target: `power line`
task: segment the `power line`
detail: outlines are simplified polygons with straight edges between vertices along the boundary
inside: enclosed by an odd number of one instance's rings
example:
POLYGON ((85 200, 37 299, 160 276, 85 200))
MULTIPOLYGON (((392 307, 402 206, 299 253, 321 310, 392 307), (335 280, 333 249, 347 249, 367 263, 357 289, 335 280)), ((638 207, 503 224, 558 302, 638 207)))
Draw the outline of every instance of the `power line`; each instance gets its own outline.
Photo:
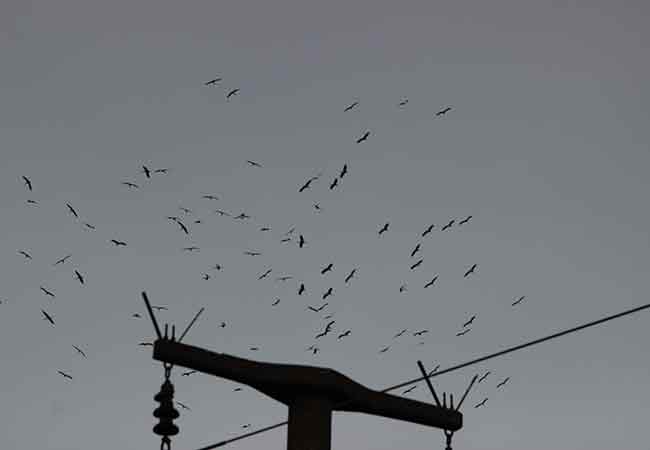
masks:
MULTIPOLYGON (((650 304, 641 306, 585 324, 516 346, 503 350, 460 364, 456 365, 440 371, 386 388, 380 392, 384 393, 394 390, 428 379, 463 368, 534 345, 593 326, 627 315, 649 308, 650 304)), ((285 421, 244 434, 198 449, 199 450, 211 450, 221 446, 277 428, 289 423, 285 421)), ((349 402, 343 402, 334 406, 334 410, 347 404, 349 402)))

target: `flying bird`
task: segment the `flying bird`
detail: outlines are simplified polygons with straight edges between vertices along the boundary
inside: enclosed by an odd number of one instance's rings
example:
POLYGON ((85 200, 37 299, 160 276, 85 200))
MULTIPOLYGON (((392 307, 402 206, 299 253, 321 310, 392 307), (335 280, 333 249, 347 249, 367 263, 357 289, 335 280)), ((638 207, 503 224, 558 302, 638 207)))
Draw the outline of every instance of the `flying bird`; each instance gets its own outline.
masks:
POLYGON ((397 338, 403 335, 407 330, 408 329, 404 329, 402 330, 393 337, 393 339, 397 338))
POLYGON ((183 250, 186 251, 190 252, 195 251, 199 251, 200 249, 199 247, 195 246, 190 246, 188 247, 184 247, 183 250))
POLYGON ((281 298, 276 298, 276 299, 272 304, 272 306, 276 306, 278 303, 279 305, 280 299, 281 298))
POLYGON ((127 246, 126 242, 113 239, 111 239, 111 241, 114 245, 118 247, 121 246, 127 246))
POLYGON ((189 370, 191 371, 186 371, 181 373, 181 376, 189 376, 197 372, 196 370, 189 370))
POLYGON ((265 227, 261 227, 260 230, 260 231, 264 232, 272 230, 269 228, 271 227, 263 226, 265 227))
POLYGON ((346 330, 346 331, 342 333, 337 336, 337 339, 341 339, 342 338, 350 335, 351 331, 352 330, 346 330))
POLYGON ((336 322, 334 321, 330 321, 326 326, 324 331, 315 336, 315 338, 318 338, 324 336, 330 332, 331 330, 332 325, 336 322))
POLYGON ((399 289, 399 292, 402 293, 407 291, 407 286, 406 284, 402 284, 399 289))
POLYGON ((222 81, 222 79, 221 77, 217 77, 204 83, 205 86, 215 85, 217 83, 221 81, 222 81))
POLYGON ((254 161, 248 160, 247 159, 247 163, 252 166, 254 167, 258 167, 261 168, 262 166, 262 165, 254 161))
POLYGON ((74 345, 71 346, 81 355, 85 358, 87 358, 87 356, 78 346, 74 345))
POLYGON ((299 237, 299 248, 303 248, 306 242, 303 235, 301 234, 299 237))
POLYGON ((48 296, 52 298, 55 298, 55 294, 52 293, 52 292, 41 286, 40 289, 43 292, 48 296))
POLYGON ((182 231, 187 235, 189 235, 189 231, 186 226, 186 225, 182 223, 179 219, 175 219, 174 221, 178 224, 182 231))
POLYGON ((468 321, 463 324, 463 328, 465 328, 473 323, 474 319, 478 316, 474 315, 468 320, 468 321))
POLYGON ((138 313, 134 313, 133 312, 132 317, 137 318, 141 318, 141 315, 138 313))
POLYGON ((241 428, 246 428, 250 427, 251 424, 249 423, 241 426, 243 427, 241 428))
POLYGON ((424 288, 427 288, 431 286, 437 281, 438 277, 438 275, 436 275, 433 279, 426 284, 425 284, 424 288))
POLYGON ((215 264, 212 269, 215 270, 219 271, 222 270, 222 266, 219 264, 215 264))
POLYGON ((388 346, 386 347, 385 347, 378 352, 380 353, 384 353, 389 350, 390 347, 388 346))
POLYGON ((485 373, 482 377, 478 379, 478 383, 480 383, 486 378, 488 378, 486 377, 492 373, 489 371, 485 373))
POLYGON ((474 216, 470 215, 468 216, 464 219, 458 223, 459 226, 464 224, 468 222, 473 217, 474 216))
POLYGON ((302 295, 305 291, 305 287, 304 283, 301 283, 298 291, 298 295, 302 295))
POLYGON ((451 227, 455 222, 455 221, 453 218, 452 220, 442 227, 441 231, 445 231, 451 227))
POLYGON ((464 277, 465 278, 471 274, 471 273, 475 273, 474 272, 477 267, 477 264, 473 264, 470 269, 469 269, 465 272, 464 277))
POLYGON ((485 397, 482 401, 473 407, 478 408, 484 405, 488 399, 487 397, 486 398, 485 397))
POLYGON ((189 209, 185 207, 179 206, 179 210, 180 210, 185 214, 189 215, 193 213, 192 210, 189 209))
POLYGON ((425 229, 421 236, 424 237, 428 234, 433 230, 434 226, 432 223, 430 226, 425 229))
POLYGON ((85 284, 84 277, 76 270, 74 270, 75 276, 82 285, 84 285, 85 284))
POLYGON ((155 169, 154 172, 155 173, 167 174, 169 170, 170 169, 165 168, 161 168, 159 169, 155 169))
POLYGON ((472 328, 468 328, 463 331, 456 333, 456 336, 461 336, 468 333, 471 329, 472 328))
POLYGON ((405 106, 408 102, 410 100, 406 99, 403 99, 399 104, 399 106, 405 106))
POLYGON ((310 187, 311 183, 317 178, 315 177, 311 177, 313 178, 310 178, 300 187, 298 192, 302 192, 310 187))
POLYGON ((128 187, 136 189, 139 188, 139 185, 136 184, 131 182, 124 182, 120 183, 128 187))
POLYGON ((332 270, 333 266, 333 263, 331 263, 322 269, 320 273, 323 275, 328 272, 332 270))
POLYGON ((236 387, 238 388, 234 388, 233 391, 233 392, 237 392, 242 391, 242 388, 240 387, 236 387))
POLYGON ((250 347, 249 350, 254 351, 258 351, 259 349, 259 347, 250 347))
POLYGON ((313 205, 315 210, 319 212, 322 210, 320 204, 318 203, 314 203, 313 205))
POLYGON ((225 328, 226 327, 226 323, 222 321, 220 324, 221 329, 222 328, 225 328))
POLYGON ((53 265, 54 266, 65 263, 65 262, 73 255, 69 254, 64 257, 56 261, 53 265))
POLYGON ((344 109, 344 113, 345 112, 349 111, 359 104, 359 101, 355 101, 344 109))
POLYGON ((217 196, 209 194, 205 195, 203 195, 202 198, 206 199, 215 200, 219 200, 219 198, 217 196))
POLYGON ((18 253, 25 257, 27 259, 33 259, 31 255, 25 251, 22 250, 18 252, 18 253))
POLYGON ((214 211, 215 214, 218 214, 222 216, 231 216, 231 214, 225 211, 219 209, 214 211))
POLYGON ((328 297, 332 295, 333 289, 331 286, 322 296, 323 301, 324 300, 328 297))
POLYGON ((311 307, 313 306, 308 306, 308 309, 313 311, 315 312, 319 312, 325 308, 327 305, 328 307, 328 303, 324 303, 324 304, 317 308, 311 307))
POLYGON ((58 370, 57 372, 62 375, 62 376, 71 380, 72 380, 72 377, 68 374, 62 371, 58 370))
POLYGON ((245 251, 244 254, 250 256, 260 256, 261 254, 261 252, 253 251, 245 251))
POLYGON ((233 89, 227 93, 226 97, 226 101, 227 100, 231 97, 239 93, 240 91, 240 89, 238 88, 234 89, 233 89))
POLYGON ((34 200, 30 199, 28 199, 27 202, 29 204, 38 205, 38 202, 34 200))
POLYGON ((192 410, 189 407, 182 403, 176 400, 176 404, 177 404, 182 408, 189 411, 192 410))
POLYGON ((25 176, 22 176, 22 178, 26 187, 27 187, 29 191, 31 191, 33 190, 32 185, 32 183, 30 179, 25 176))
POLYGON ((334 178, 334 179, 331 184, 330 183, 329 189, 332 190, 338 185, 338 178, 334 178))
POLYGON ((272 269, 268 269, 262 274, 258 277, 258 280, 261 280, 265 278, 271 273, 272 269))
POLYGON ((346 162, 343 167, 341 171, 340 170, 339 178, 343 179, 342 178, 348 173, 348 167, 346 162))
POLYGON ((84 226, 89 229, 94 230, 96 229, 96 227, 88 223, 84 223, 84 226))
POLYGON ((429 330, 425 330, 427 329, 416 332, 413 333, 413 336, 420 336, 424 334, 429 332, 429 330))
POLYGON ((421 245, 419 242, 412 251, 410 255, 411 258, 414 257, 417 252, 420 251, 421 245))
POLYGON ((418 267, 423 263, 423 259, 421 259, 417 261, 417 262, 410 266, 410 270, 413 270, 418 267))
POLYGON ((379 236, 380 235, 387 231, 389 226, 389 223, 385 223, 382 228, 378 231, 379 236))
POLYGON ((206 273, 205 272, 202 276, 203 279, 207 281, 208 280, 212 277, 208 274, 206 273))
POLYGON ((143 165, 142 168, 142 173, 144 173, 147 178, 151 178, 151 172, 149 168, 148 167, 143 165))
POLYGON ((352 270, 346 277, 344 281, 346 284, 353 278, 355 274, 357 269, 355 268, 356 269, 352 269, 352 270))
POLYGON ((364 141, 369 137, 370 133, 370 131, 366 131, 363 135, 356 140, 357 145, 358 144, 364 141))
POLYGON ((154 309, 158 311, 167 310, 168 310, 168 307, 164 306, 152 306, 152 309, 154 309))
POLYGON ((44 316, 44 320, 45 320, 49 321, 52 325, 53 327, 55 324, 53 318, 45 311, 41 309, 41 311, 44 316))
POLYGON ((441 116, 449 112, 452 108, 451 107, 447 107, 442 110, 438 111, 435 115, 437 116, 435 117, 441 116))
POLYGON ((137 345, 142 346, 153 346, 153 343, 149 342, 141 342, 137 345))
POLYGON ((75 216, 74 217, 78 219, 79 218, 78 214, 74 208, 68 203, 66 203, 66 205, 71 214, 75 216))
POLYGON ((238 219, 243 220, 251 218, 251 216, 246 214, 246 213, 241 212, 238 216, 233 217, 235 218, 233 219, 238 219))
POLYGON ((514 302, 513 302, 511 306, 514 306, 518 304, 526 298, 526 296, 522 296, 520 297, 514 302))
POLYGON ((292 276, 280 276, 282 277, 277 277, 276 280, 279 281, 285 281, 289 280, 293 278, 292 276))
POLYGON ((499 388, 503 386, 510 380, 510 377, 508 377, 506 378, 495 387, 499 388))

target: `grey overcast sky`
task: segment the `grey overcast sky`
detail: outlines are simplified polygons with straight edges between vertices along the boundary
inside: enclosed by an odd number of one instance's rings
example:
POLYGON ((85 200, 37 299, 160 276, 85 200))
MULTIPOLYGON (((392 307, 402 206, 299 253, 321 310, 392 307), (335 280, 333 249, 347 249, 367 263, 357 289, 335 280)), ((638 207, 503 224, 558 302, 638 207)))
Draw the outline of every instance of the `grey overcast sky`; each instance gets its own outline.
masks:
MULTIPOLYGON (((162 381, 162 368, 142 342, 154 338, 139 292, 146 290, 154 304, 169 306, 158 318, 183 327, 202 306, 206 309, 185 342, 245 358, 331 367, 376 390, 419 376, 416 360, 442 368, 648 302, 650 157, 648 24, 650 5, 643 1, 387 1, 383 0, 275 1, 44 1, 4 0, 0 7, 0 361, 0 447, 4 449, 96 450, 159 448, 159 438, 152 433, 154 397, 162 381), (308 311, 330 286, 334 291, 322 313, 308 311), (327 314, 336 320, 332 334, 315 341, 327 314), (280 241, 293 225, 308 244, 280 241), (469 334, 454 336, 472 314, 478 314, 469 334), (216 209, 251 215, 246 221, 217 215, 216 209), (346 163, 349 172, 332 191, 328 186, 346 163), (146 179, 141 165, 170 170, 146 179), (191 233, 187 237, 168 215, 179 215, 191 233), (322 176, 301 194, 297 188, 317 173, 322 176), (54 328, 42 318, 41 308, 54 316, 54 328), (352 268, 359 268, 349 285, 342 281, 352 268), (315 355, 305 349, 316 341, 321 351, 315 355), (224 80, 207 88, 203 83, 217 76, 224 80), (23 174, 33 182, 32 193, 22 183, 23 174), (331 262, 334 269, 322 277, 319 270, 331 262), (438 118, 434 113, 449 105, 452 111, 438 118), (371 132, 366 142, 354 143, 367 129, 371 132), (462 277, 471 264, 479 264, 474 274, 462 277), (440 228, 452 218, 457 222, 444 233, 440 228), (429 236, 420 237, 427 225, 436 224, 429 236), (111 238, 128 242, 126 247, 114 247, 111 238), (435 274, 440 277, 433 287, 423 287, 435 274), (306 294, 296 295, 299 282, 305 282, 306 294), (74 269, 86 278, 83 286, 75 279, 74 269), (241 91, 226 101, 225 94, 236 87, 241 91), (423 328, 431 331, 420 338, 411 334, 423 328), (378 229, 388 221, 391 227, 379 237, 378 229), (421 254, 408 256, 419 242, 421 254), (421 257, 422 266, 408 270, 421 257)), ((454 436, 454 450, 638 450, 647 448, 650 312, 645 312, 433 379, 438 390, 460 394, 474 374, 492 373, 471 393, 464 407, 464 428, 454 436)), ((176 398, 192 409, 181 413, 173 449, 192 450, 255 428, 285 420, 287 408, 248 388, 234 393, 235 383, 198 374, 183 377, 175 370, 176 398)), ((362 414, 334 413, 333 448, 375 450, 444 448, 441 430, 362 414)), ((281 449, 286 446, 284 428, 231 444, 237 450, 281 449)), ((432 402, 422 382, 406 397, 432 402)))

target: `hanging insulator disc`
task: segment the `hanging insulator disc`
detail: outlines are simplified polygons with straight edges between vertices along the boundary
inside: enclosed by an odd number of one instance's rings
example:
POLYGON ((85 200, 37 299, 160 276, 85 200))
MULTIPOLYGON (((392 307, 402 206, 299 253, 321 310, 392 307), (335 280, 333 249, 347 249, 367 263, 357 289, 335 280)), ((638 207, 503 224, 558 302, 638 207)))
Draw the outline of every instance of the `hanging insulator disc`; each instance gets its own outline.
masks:
POLYGON ((163 436, 173 436, 179 433, 179 428, 174 424, 170 421, 166 420, 162 420, 157 424, 153 428, 153 432, 158 435, 163 436))
POLYGON ((175 419, 180 416, 179 412, 173 406, 170 402, 163 402, 160 407, 156 408, 153 412, 154 417, 158 418, 175 419))

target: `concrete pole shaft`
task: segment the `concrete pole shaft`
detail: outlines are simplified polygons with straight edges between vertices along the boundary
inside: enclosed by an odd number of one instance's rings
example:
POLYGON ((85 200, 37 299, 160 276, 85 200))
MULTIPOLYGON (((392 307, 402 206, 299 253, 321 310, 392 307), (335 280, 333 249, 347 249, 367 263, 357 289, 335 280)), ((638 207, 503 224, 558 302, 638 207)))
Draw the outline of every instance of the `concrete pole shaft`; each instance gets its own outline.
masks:
POLYGON ((296 396, 289 406, 288 428, 287 439, 287 450, 331 450, 332 405, 330 400, 325 396, 305 394, 296 396))

